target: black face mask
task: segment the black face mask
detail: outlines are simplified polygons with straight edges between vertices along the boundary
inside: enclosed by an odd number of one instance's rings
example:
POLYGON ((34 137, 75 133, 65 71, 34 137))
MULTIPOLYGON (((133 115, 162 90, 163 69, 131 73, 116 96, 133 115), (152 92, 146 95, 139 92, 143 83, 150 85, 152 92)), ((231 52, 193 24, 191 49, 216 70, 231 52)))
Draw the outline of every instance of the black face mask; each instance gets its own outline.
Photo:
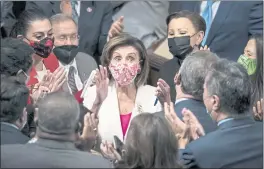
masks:
POLYGON ((52 51, 54 40, 54 38, 49 38, 47 37, 38 42, 36 41, 29 41, 30 43, 30 47, 31 45, 34 49, 37 55, 41 56, 43 58, 47 58, 50 54, 52 51))
POLYGON ((60 62, 65 63, 63 64, 67 64, 71 63, 76 56, 78 52, 78 46, 74 45, 66 45, 62 46, 54 47, 53 52, 60 62))
POLYGON ((184 60, 187 55, 192 52, 193 48, 192 46, 191 48, 190 41, 190 36, 184 36, 180 37, 168 38, 168 42, 169 50, 173 55, 175 57, 176 57, 181 60, 184 60))

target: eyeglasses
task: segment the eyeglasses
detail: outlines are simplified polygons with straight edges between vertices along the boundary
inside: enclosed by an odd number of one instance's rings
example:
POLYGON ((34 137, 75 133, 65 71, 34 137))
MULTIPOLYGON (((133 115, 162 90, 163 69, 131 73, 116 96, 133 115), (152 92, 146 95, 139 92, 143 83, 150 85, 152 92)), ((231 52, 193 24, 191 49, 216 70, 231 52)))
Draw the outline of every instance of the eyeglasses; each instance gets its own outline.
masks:
POLYGON ((73 34, 71 35, 63 35, 56 37, 56 39, 62 42, 65 42, 69 40, 72 42, 77 41, 75 40, 79 40, 79 35, 77 34, 73 34))

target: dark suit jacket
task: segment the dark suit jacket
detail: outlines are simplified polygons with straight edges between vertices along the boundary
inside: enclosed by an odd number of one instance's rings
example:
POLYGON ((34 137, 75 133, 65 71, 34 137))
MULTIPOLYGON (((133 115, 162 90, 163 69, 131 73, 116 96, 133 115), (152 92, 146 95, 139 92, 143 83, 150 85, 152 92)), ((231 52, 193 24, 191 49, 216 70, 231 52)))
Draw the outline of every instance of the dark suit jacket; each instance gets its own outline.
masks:
POLYGON ((3 24, 2 31, 1 29, 2 33, 3 38, 4 38, 10 35, 10 33, 14 25, 17 21, 18 16, 19 18, 20 13, 24 11, 26 2, 24 1, 3 1, 5 2, 0 2, 2 3, 1 8, 1 24, 3 24))
POLYGON ((221 124, 216 131, 210 133, 188 144, 185 150, 183 150, 181 158, 183 163, 189 168, 263 168, 263 122, 256 122, 252 119, 248 117, 239 119, 228 121, 221 124))
MULTIPOLYGON (((79 20, 78 22, 79 26, 79 31, 80 39, 79 41, 80 51, 87 53, 95 58, 96 61, 99 62, 99 57, 101 56, 103 48, 106 42, 107 38, 108 32, 113 22, 112 17, 113 8, 110 1, 81 1, 81 6, 79 20), (86 11, 88 7, 93 10, 90 12, 86 11)), ((57 13, 61 13, 60 8, 60 1, 27 1, 26 10, 31 9, 38 10, 36 11, 41 11, 49 17, 57 13)))
POLYGON ((111 165, 109 161, 100 156, 94 155, 90 153, 80 151, 76 149, 74 144, 70 142, 63 142, 48 140, 40 139, 35 143, 28 144, 22 145, 9 145, 1 146, 1 168, 111 168, 111 165))
POLYGON ((215 123, 207 112, 206 108, 203 102, 201 101, 196 100, 192 99, 187 99, 189 100, 185 100, 178 102, 175 106, 175 111, 178 117, 182 120, 183 118, 182 112, 183 108, 186 108, 190 110, 196 117, 199 121, 203 127, 205 131, 205 133, 208 133, 216 130, 217 128, 217 124, 215 123))
MULTIPOLYGON (((250 36, 257 33, 262 35, 263 31, 263 1, 221 1, 215 17, 213 21, 206 41, 206 45, 210 47, 211 51, 215 53, 222 58, 226 58, 237 62, 238 57, 242 54, 250 36)), ((201 1, 176 1, 171 3, 170 8, 170 12, 177 12, 183 10, 187 10, 195 12, 200 13, 200 7, 201 1)))
POLYGON ((75 58, 78 71, 80 79, 81 79, 82 83, 84 83, 87 79, 88 81, 89 75, 90 77, 91 72, 97 68, 98 68, 97 64, 94 58, 89 55, 86 55, 88 54, 82 52, 78 52, 78 53, 75 58))
POLYGON ((17 129, 12 126, 10 126, 6 124, 1 123, 1 145, 8 144, 24 144, 28 142, 29 141, 29 137, 28 137, 21 132, 21 131, 17 129))
POLYGON ((170 87, 170 93, 172 102, 175 102, 176 96, 176 91, 174 82, 174 78, 176 74, 180 68, 180 62, 178 58, 174 57, 174 58, 164 63, 161 67, 159 73, 159 77, 165 81, 170 87))

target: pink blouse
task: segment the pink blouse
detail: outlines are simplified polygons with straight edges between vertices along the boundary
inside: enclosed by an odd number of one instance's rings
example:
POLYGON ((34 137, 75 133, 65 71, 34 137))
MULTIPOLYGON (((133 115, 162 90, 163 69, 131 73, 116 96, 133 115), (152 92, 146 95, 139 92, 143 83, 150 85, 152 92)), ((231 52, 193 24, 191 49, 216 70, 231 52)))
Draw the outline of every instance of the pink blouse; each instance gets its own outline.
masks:
POLYGON ((128 127, 131 117, 132 113, 128 113, 130 114, 120 115, 120 117, 121 125, 123 134, 123 138, 125 136, 127 131, 128 127))

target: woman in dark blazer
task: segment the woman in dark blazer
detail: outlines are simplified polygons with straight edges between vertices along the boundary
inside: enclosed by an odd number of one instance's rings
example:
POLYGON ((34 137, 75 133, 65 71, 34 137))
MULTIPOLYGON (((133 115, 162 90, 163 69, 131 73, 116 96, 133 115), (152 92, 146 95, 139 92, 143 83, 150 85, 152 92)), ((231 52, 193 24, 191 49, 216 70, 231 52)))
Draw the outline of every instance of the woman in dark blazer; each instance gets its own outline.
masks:
POLYGON ((175 75, 178 71, 182 62, 188 54, 194 51, 199 50, 200 45, 204 37, 205 32, 206 28, 206 24, 203 18, 199 14, 187 11, 177 12, 172 14, 167 17, 166 22, 168 26, 168 45, 170 51, 174 57, 170 60, 166 62, 161 66, 160 73, 160 78, 166 81, 166 83, 170 85, 170 90, 171 100, 175 103, 176 92, 174 83, 174 79, 175 75))

